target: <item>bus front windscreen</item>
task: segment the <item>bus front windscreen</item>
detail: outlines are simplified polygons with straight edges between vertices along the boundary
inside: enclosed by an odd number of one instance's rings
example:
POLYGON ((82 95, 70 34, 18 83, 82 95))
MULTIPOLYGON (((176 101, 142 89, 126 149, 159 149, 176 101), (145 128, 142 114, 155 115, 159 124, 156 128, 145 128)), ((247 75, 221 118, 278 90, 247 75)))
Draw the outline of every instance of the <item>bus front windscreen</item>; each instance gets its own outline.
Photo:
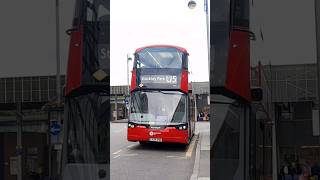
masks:
POLYGON ((164 125, 173 124, 186 123, 186 95, 179 92, 161 91, 137 91, 132 94, 131 97, 130 115, 129 120, 133 122, 147 124, 151 124, 164 125))
POLYGON ((146 48, 140 52, 137 53, 135 64, 135 67, 139 69, 140 68, 172 68, 179 69, 182 67, 182 63, 183 53, 178 50, 179 49, 173 48, 146 48))

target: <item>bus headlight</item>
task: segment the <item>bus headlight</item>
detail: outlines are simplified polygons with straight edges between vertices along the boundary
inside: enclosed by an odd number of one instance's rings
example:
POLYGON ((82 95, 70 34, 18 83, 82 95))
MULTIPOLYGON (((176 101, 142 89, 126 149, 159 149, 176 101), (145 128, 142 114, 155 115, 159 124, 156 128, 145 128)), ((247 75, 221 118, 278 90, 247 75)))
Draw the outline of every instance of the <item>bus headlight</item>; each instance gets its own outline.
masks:
POLYGON ((136 126, 134 124, 129 122, 128 124, 128 128, 134 128, 136 126))
POLYGON ((183 124, 185 125, 178 125, 177 124, 176 129, 181 130, 187 130, 188 126, 187 128, 187 125, 183 124))

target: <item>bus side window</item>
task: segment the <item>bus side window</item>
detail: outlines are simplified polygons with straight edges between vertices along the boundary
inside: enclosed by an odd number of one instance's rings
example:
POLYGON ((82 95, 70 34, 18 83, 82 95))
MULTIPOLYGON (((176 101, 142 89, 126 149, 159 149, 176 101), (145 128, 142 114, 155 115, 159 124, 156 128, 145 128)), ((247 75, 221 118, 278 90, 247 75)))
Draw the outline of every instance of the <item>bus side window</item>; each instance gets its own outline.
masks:
POLYGON ((191 105, 192 107, 192 102, 189 94, 188 97, 188 113, 189 111, 188 116, 190 117, 188 117, 191 122, 192 120, 192 113, 193 115, 192 111, 192 109, 191 105))
POLYGON ((182 60, 183 64, 183 69, 188 70, 188 55, 185 53, 183 53, 182 58, 183 62, 182 60))

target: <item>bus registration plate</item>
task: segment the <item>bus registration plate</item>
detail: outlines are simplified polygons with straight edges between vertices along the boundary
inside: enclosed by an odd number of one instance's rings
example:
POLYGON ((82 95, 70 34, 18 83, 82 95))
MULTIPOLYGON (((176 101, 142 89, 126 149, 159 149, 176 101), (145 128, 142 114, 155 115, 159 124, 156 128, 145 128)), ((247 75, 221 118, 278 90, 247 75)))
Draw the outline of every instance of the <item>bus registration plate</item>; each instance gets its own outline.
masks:
POLYGON ((149 141, 158 142, 162 142, 162 138, 150 138, 149 141))

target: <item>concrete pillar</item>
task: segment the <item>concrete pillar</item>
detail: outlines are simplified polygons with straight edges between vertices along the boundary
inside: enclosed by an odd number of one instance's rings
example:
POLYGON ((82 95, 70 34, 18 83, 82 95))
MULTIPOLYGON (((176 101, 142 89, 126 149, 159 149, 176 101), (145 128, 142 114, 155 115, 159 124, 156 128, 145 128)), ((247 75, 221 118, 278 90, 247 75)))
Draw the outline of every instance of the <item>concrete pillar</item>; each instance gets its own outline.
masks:
POLYGON ((116 111, 115 116, 115 120, 118 120, 118 112, 117 99, 117 95, 115 95, 115 113, 116 111))
POLYGON ((22 180, 22 122, 22 111, 21 102, 17 102, 17 134, 17 140, 16 151, 18 152, 17 157, 17 165, 18 163, 17 172, 17 180, 22 180))
POLYGON ((274 111, 272 117, 273 122, 272 123, 272 168, 273 180, 277 180, 278 178, 278 163, 277 142, 276 125, 276 123, 279 119, 279 107, 275 104, 274 103, 272 104, 274 111))
MULTIPOLYGON (((315 17, 316 37, 316 50, 317 74, 317 89, 318 99, 317 97, 318 103, 318 109, 320 114, 320 22, 319 24, 320 18, 320 2, 318 0, 314 0, 315 13, 315 17)), ((319 144, 320 142, 320 135, 319 137, 319 144)), ((319 116, 320 118, 320 115, 319 116)))

